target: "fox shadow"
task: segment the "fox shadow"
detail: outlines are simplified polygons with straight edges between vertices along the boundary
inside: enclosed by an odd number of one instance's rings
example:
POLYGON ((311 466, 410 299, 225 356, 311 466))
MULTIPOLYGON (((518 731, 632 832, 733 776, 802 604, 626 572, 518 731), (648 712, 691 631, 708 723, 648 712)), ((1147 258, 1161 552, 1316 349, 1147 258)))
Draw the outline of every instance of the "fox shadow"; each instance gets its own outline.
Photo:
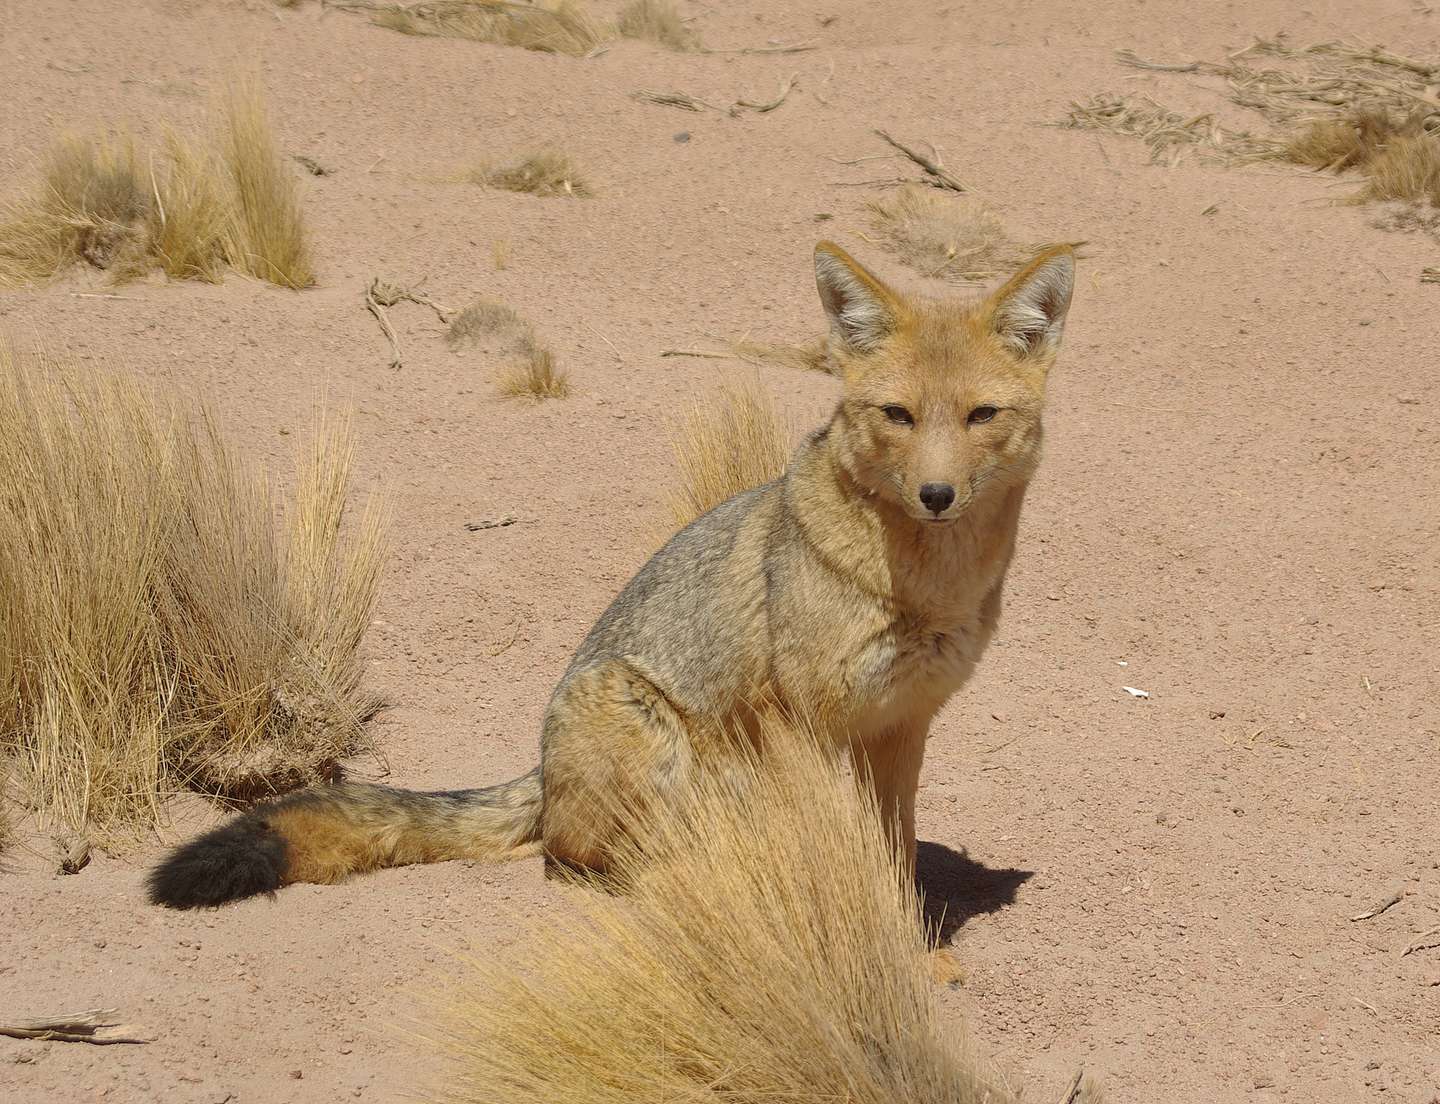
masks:
POLYGON ((1020 887, 1034 875, 1033 871, 1011 868, 992 868, 972 859, 965 853, 935 842, 918 841, 916 855, 916 881, 923 898, 923 916, 931 944, 937 947, 946 945, 957 930, 975 916, 991 913, 1014 903, 1020 887))

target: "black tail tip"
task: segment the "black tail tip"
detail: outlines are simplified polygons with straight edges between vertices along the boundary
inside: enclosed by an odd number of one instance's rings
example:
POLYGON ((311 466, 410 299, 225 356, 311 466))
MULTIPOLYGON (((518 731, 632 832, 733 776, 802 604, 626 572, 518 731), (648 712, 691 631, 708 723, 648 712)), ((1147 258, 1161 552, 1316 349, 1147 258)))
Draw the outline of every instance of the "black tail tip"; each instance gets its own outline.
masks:
POLYGON ((286 865, 286 842, 259 814, 252 812, 241 816, 175 849, 148 874, 146 889, 150 904, 179 909, 209 908, 259 894, 272 894, 282 886, 286 865))

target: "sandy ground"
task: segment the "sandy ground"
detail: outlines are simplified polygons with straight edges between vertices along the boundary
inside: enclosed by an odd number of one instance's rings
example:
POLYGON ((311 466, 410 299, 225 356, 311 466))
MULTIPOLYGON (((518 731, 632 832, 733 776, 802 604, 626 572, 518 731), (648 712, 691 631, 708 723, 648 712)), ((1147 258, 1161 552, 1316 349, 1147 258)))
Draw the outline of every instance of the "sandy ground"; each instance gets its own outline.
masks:
MULTIPOLYGON (((1115 1102, 1431 1102, 1440 1094, 1440 951, 1401 952, 1440 921, 1440 703, 1436 696, 1440 525, 1440 288, 1416 283, 1434 247, 1369 227, 1366 211, 1329 204, 1344 188, 1294 171, 1151 167, 1138 143, 1040 126, 1095 90, 1137 89, 1201 111, 1221 101, 1174 78, 1118 69, 1111 50, 1207 57, 1283 28, 1301 43, 1350 36, 1420 55, 1440 53, 1440 16, 1406 0, 1210 3, 1143 0, 926 5, 830 0, 686 7, 712 46, 815 41, 808 54, 679 56, 629 42, 587 61, 394 34, 311 4, 10 0, 0 5, 0 175, 17 181, 58 130, 128 119, 139 132, 197 119, 230 62, 259 62, 286 146, 335 170, 306 184, 321 286, 296 294, 231 277, 223 286, 144 284, 107 300, 97 278, 0 296, 0 331, 93 364, 122 362, 170 385, 208 390, 257 451, 283 468, 321 390, 358 410, 361 481, 396 498, 396 551, 370 645, 376 685, 394 701, 377 728, 396 785, 479 785, 530 766, 547 691, 587 626, 643 558, 669 473, 666 418, 745 365, 659 357, 661 349, 742 334, 799 341, 820 326, 808 256, 816 237, 835 236, 904 287, 921 285, 860 236, 867 189, 836 185, 891 173, 887 163, 832 164, 881 150, 870 127, 937 143, 950 166, 1028 240, 1089 240, 1053 396, 1048 455, 1029 502, 1002 635, 970 688, 941 715, 923 781, 920 816, 928 892, 947 901, 970 984, 942 999, 1032 1100, 1052 1099, 1079 1066, 1101 1078, 1115 1102), (576 397, 533 407, 496 398, 490 361, 448 351, 433 315, 418 306, 394 310, 407 361, 397 372, 360 293, 372 276, 416 280, 447 305, 493 296, 531 318, 574 376, 576 397), (596 199, 544 201, 444 182, 458 166, 545 140, 569 150, 595 181, 596 199), (793 73, 800 87, 769 115, 690 114, 629 99, 635 88, 681 88, 710 101, 768 97, 793 73), (523 523, 472 534, 463 523, 507 512, 523 523), (1397 891, 1402 901, 1371 921, 1349 919, 1397 891), (493 270, 494 241, 509 243, 509 268, 493 270)), ((42 853, 13 849, 0 876, 0 1010, 17 1016, 109 1005, 156 1037, 143 1048, 0 1041, 0 1098, 7 1102, 398 1100, 436 1083, 442 1062, 405 1033, 461 940, 495 946, 562 903, 531 862, 496 869, 461 863, 397 870, 335 888, 303 887, 208 914, 171 914, 142 904, 140 881, 159 841, 62 879, 42 853)), ((830 381, 773 369, 763 379, 801 426, 819 422, 835 395, 830 381)), ((196 798, 175 803, 170 839, 193 832, 211 814, 196 798)))

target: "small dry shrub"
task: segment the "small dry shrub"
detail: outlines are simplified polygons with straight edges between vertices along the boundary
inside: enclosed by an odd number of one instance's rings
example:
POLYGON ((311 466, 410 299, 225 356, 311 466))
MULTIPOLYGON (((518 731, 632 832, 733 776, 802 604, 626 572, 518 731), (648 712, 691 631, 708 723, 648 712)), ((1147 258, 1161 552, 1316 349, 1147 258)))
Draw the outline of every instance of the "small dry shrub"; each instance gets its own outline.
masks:
POLYGON ((428 0, 420 3, 390 5, 372 9, 371 21, 380 26, 411 35, 457 38, 579 57, 588 54, 611 37, 607 25, 591 17, 581 3, 570 0, 549 4, 511 2, 507 0, 428 0))
POLYGON ((763 758, 741 751, 699 776, 690 795, 636 826, 635 848, 621 857, 615 879, 624 895, 575 894, 576 918, 544 924, 507 952, 476 964, 453 997, 441 1046, 456 1070, 442 1100, 457 1104, 632 1104, 636 1101, 841 1102, 852 1104, 1006 1104, 1015 1098, 980 1067, 939 1010, 926 960, 927 945, 913 883, 885 837, 876 804, 806 732, 770 721, 762 731, 763 758))
POLYGON ((556 366, 553 353, 541 343, 532 326, 508 306, 481 299, 461 311, 450 321, 446 339, 454 349, 494 342, 497 352, 507 360, 497 379, 498 390, 506 397, 538 400, 569 397, 572 390, 568 374, 556 366))
POLYGON ((673 530, 678 530, 715 507, 742 492, 771 481, 783 474, 789 462, 791 429, 778 413, 770 395, 756 383, 723 387, 715 398, 695 405, 678 423, 672 436, 679 480, 668 499, 673 530))
POLYGON ((900 260, 927 276, 964 281, 983 280, 1022 262, 1029 252, 1009 237, 997 215, 980 201, 966 197, 951 198, 918 185, 904 185, 889 196, 869 203, 873 226, 900 260))
POLYGON ((700 43, 699 36, 684 24, 672 0, 631 0, 620 11, 617 23, 618 32, 624 37, 652 42, 676 51, 698 50, 700 43))
POLYGON ((29 802, 54 821, 99 831, 160 820, 162 796, 186 787, 244 800, 332 777, 338 760, 368 746, 362 724, 379 703, 363 686, 359 643, 371 618, 384 552, 382 515, 374 503, 347 526, 352 441, 348 425, 321 419, 283 511, 265 475, 232 448, 207 406, 165 398, 124 374, 82 373, 0 346, 0 664, 0 746, 29 802))
POLYGON ((569 155, 549 150, 532 153, 501 166, 482 166, 467 173, 464 177, 468 182, 499 189, 545 197, 562 196, 587 197, 593 194, 569 155))
POLYGON ((27 284, 55 278, 76 263, 85 263, 123 279, 138 278, 157 267, 171 277, 218 281, 227 266, 284 286, 306 287, 313 279, 295 182, 285 168, 265 118, 262 100, 253 84, 234 85, 222 104, 213 143, 168 131, 157 150, 140 150, 132 138, 62 138, 42 163, 39 181, 30 193, 0 204, 0 284, 27 284))

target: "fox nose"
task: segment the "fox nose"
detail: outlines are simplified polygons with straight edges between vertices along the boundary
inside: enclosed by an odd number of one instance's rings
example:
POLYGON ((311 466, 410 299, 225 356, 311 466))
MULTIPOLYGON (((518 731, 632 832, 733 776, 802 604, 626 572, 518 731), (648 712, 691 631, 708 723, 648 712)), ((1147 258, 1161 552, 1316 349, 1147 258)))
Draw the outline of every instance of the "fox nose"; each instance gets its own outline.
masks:
POLYGON ((953 485, 947 483, 931 482, 920 485, 919 497, 923 505, 933 513, 939 515, 949 508, 955 499, 955 490, 953 485))

